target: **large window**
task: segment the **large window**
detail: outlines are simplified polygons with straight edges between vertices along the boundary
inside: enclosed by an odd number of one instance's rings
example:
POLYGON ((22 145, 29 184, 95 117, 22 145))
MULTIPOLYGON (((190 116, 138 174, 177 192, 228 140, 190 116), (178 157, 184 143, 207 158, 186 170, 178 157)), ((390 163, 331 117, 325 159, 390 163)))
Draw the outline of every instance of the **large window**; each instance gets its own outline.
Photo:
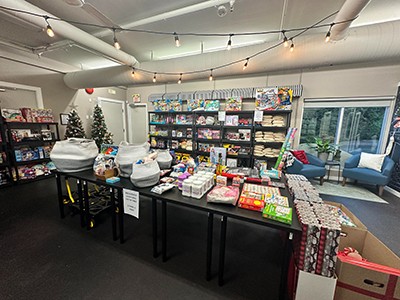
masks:
POLYGON ((319 101, 313 100, 305 101, 300 137, 300 143, 303 147, 314 142, 314 137, 320 137, 325 139, 329 139, 332 144, 339 145, 342 151, 350 152, 359 148, 362 152, 379 153, 384 146, 382 143, 384 139, 385 125, 387 122, 390 103, 389 99, 357 101, 349 99, 350 100, 328 101, 319 101))

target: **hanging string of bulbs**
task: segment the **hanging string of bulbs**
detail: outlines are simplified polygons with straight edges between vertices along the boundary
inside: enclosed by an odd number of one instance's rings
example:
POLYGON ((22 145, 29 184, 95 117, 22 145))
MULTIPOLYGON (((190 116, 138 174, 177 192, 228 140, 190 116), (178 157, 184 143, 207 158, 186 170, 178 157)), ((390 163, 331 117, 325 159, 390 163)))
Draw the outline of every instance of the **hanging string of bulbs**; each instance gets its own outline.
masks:
POLYGON ((176 47, 181 47, 180 36, 222 37, 228 37, 226 49, 229 52, 232 48, 232 38, 235 36, 251 36, 277 34, 281 34, 283 39, 271 46, 247 57, 208 69, 204 69, 184 72, 156 72, 131 66, 132 70, 131 75, 133 79, 136 75, 135 71, 139 71, 143 73, 153 74, 153 83, 157 82, 157 74, 175 76, 179 76, 177 83, 181 85, 183 75, 188 75, 209 72, 209 81, 214 80, 213 71, 231 66, 240 63, 244 62, 243 71, 247 68, 251 59, 267 52, 281 45, 286 48, 289 47, 289 51, 293 53, 295 46, 294 39, 300 36, 309 30, 318 28, 329 27, 328 31, 325 36, 325 43, 330 42, 331 32, 333 26, 354 21, 356 18, 333 23, 323 24, 324 21, 338 13, 338 10, 332 13, 310 26, 280 30, 276 30, 253 32, 231 33, 201 33, 187 32, 173 33, 169 32, 148 30, 123 28, 119 27, 117 28, 103 25, 81 22, 54 17, 2 6, 0 6, 0 9, 22 13, 38 17, 43 18, 46 24, 45 31, 49 37, 54 37, 55 33, 48 20, 57 21, 63 21, 71 24, 94 27, 102 29, 110 29, 113 33, 113 44, 116 49, 120 50, 121 46, 117 38, 117 32, 134 32, 150 34, 165 35, 169 35, 173 36, 176 47), (287 33, 293 33, 298 32, 288 37, 287 33))

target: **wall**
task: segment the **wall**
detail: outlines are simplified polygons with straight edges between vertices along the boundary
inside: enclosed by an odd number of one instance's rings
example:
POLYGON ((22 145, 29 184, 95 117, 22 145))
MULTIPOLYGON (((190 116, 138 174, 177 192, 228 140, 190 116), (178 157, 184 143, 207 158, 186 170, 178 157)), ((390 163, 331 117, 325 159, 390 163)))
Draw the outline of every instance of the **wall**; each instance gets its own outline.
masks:
MULTIPOLYGON (((224 79, 217 79, 211 82, 205 78, 204 81, 183 83, 179 85, 175 84, 157 85, 132 87, 128 88, 127 93, 128 97, 134 94, 141 94, 142 102, 146 100, 150 94, 173 92, 183 92, 203 90, 238 88, 283 85, 290 85, 303 84, 303 96, 294 103, 293 109, 291 126, 300 127, 302 115, 303 100, 309 98, 326 98, 326 102, 330 98, 347 97, 364 97, 387 96, 395 96, 397 89, 397 85, 400 80, 400 65, 390 66, 360 67, 356 68, 315 70, 282 74, 276 74, 253 76, 243 76, 242 78, 224 79)), ((152 110, 152 105, 148 104, 149 110, 152 110)), ((296 139, 295 146, 299 142, 296 139)))

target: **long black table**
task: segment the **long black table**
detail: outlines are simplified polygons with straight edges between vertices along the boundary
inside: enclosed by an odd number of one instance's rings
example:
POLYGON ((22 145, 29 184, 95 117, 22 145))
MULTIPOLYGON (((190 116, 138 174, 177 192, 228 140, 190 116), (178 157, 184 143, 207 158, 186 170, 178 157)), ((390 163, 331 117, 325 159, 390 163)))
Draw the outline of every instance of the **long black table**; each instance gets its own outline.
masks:
MULTIPOLYGON (((295 213, 293 211, 293 220, 291 225, 286 224, 263 218, 260 212, 252 211, 233 206, 220 204, 208 203, 205 196, 200 199, 196 199, 182 196, 181 192, 177 189, 170 190, 161 195, 157 194, 151 192, 151 188, 135 188, 129 179, 123 178, 118 183, 110 184, 98 179, 93 174, 92 170, 73 173, 56 172, 59 205, 61 218, 64 217, 64 208, 61 186, 61 177, 64 176, 77 179, 78 186, 78 194, 81 198, 80 205, 85 203, 85 217, 82 210, 81 211, 81 224, 84 217, 86 218, 87 227, 89 230, 89 205, 87 187, 87 183, 93 183, 99 185, 107 186, 110 190, 112 210, 112 225, 113 239, 117 240, 116 220, 118 215, 119 226, 119 234, 120 242, 124 243, 124 224, 123 217, 124 213, 123 196, 123 189, 128 189, 138 191, 140 195, 146 196, 152 198, 152 220, 153 242, 153 256, 158 257, 158 241, 157 234, 158 230, 157 217, 157 201, 161 201, 161 253, 163 262, 167 261, 167 204, 169 203, 186 207, 206 212, 208 217, 207 238, 206 279, 210 281, 211 277, 212 248, 214 215, 220 215, 221 228, 219 238, 219 253, 218 284, 223 285, 226 236, 228 218, 233 218, 238 220, 276 229, 285 233, 282 262, 280 286, 280 299, 286 299, 287 277, 289 263, 292 251, 292 243, 294 234, 301 233, 301 227, 295 213), (115 191, 117 191, 118 199, 119 212, 117 213, 115 209, 115 191), (83 192, 81 182, 83 182, 83 192)), ((282 195, 288 196, 291 208, 293 206, 292 199, 286 188, 281 190, 282 195)))

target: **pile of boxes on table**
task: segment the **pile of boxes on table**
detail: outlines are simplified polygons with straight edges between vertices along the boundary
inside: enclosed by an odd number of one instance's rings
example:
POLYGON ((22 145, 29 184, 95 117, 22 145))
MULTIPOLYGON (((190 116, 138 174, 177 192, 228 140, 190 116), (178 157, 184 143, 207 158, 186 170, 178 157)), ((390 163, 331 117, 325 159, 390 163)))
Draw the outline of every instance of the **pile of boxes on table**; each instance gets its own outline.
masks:
POLYGON ((297 214, 303 229, 301 236, 296 237, 294 254, 296 269, 297 285, 292 299, 334 299, 338 300, 355 299, 387 299, 398 299, 400 295, 400 283, 396 283, 400 273, 400 259, 372 234, 365 227, 346 207, 341 204, 323 201, 307 179, 300 175, 292 175, 286 174, 289 189, 293 195, 297 214))

